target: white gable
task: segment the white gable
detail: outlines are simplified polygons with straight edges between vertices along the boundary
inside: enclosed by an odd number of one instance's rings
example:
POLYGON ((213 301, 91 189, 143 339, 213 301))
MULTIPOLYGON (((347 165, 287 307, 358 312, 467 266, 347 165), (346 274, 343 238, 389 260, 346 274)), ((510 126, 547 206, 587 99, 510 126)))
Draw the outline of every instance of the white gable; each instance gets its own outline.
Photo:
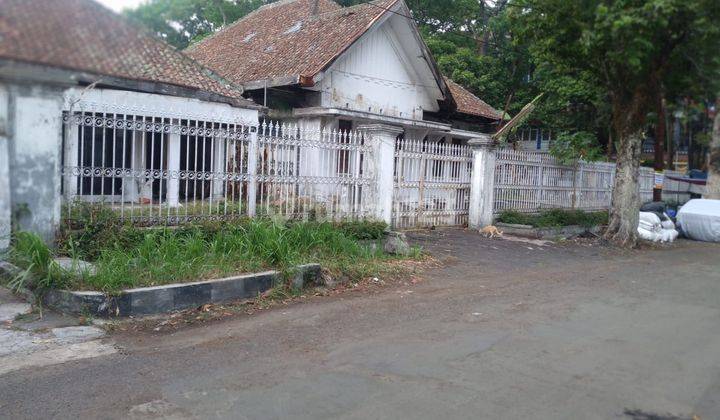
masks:
POLYGON ((367 33, 345 53, 326 71, 322 80, 317 86, 322 92, 322 106, 348 109, 413 119, 423 119, 423 110, 438 111, 438 103, 443 97, 432 70, 423 57, 423 49, 417 38, 413 28, 404 17, 392 14, 385 21, 367 33))

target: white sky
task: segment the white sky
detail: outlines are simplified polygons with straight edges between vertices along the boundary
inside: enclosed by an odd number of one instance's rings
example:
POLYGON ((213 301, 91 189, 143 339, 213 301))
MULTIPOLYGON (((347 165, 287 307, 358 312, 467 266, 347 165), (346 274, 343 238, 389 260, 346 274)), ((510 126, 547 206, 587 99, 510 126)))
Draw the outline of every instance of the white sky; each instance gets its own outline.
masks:
POLYGON ((133 8, 142 3, 146 0, 95 0, 102 4, 117 12, 119 12, 126 8, 133 8))

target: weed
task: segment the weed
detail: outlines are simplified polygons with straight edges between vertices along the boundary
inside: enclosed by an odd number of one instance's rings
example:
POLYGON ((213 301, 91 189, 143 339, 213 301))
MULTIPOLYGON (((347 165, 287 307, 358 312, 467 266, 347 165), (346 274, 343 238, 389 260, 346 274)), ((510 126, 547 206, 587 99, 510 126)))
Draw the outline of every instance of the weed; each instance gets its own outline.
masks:
MULTIPOLYGON (((277 269, 289 278, 293 266, 314 262, 320 263, 333 274, 356 278, 380 275, 389 261, 399 259, 384 254, 379 243, 387 227, 383 222, 299 222, 280 219, 240 220, 232 222, 205 224, 182 227, 139 228, 119 223, 115 215, 89 205, 77 211, 76 217, 84 218, 88 224, 87 229, 70 231, 66 230, 58 239, 58 251, 73 258, 92 261, 95 268, 78 274, 78 270, 63 271, 54 260, 52 253, 38 237, 27 233, 20 233, 14 238, 13 259, 25 271, 16 280, 16 285, 25 287, 31 277, 41 279, 37 287, 69 287, 99 290, 111 293, 130 287, 139 287, 215 278, 267 269, 277 269)), ((419 249, 410 258, 419 257, 419 249)))
POLYGON ((526 214, 514 211, 505 211, 498 217, 497 221, 504 223, 529 225, 535 227, 558 227, 574 225, 579 225, 585 227, 589 227, 607 224, 609 214, 605 211, 595 212, 587 212, 579 210, 572 210, 554 209, 535 214, 526 214))

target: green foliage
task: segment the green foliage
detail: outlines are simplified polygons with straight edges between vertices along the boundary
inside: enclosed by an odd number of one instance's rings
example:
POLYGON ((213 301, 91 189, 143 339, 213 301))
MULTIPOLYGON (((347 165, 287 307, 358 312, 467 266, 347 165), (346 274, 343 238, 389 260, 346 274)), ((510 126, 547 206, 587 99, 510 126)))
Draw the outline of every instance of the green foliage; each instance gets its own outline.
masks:
MULTIPOLYGON (((544 64, 551 73, 575 78, 580 77, 599 86, 612 109, 613 124, 620 137, 643 128, 648 113, 661 85, 677 75, 674 71, 679 63, 693 61, 686 53, 688 49, 700 43, 711 45, 717 50, 719 40, 716 22, 720 15, 720 4, 714 0, 618 0, 610 2, 595 0, 569 2, 562 0, 517 0, 512 18, 518 30, 530 43, 530 50, 535 61, 544 64)), ((687 65, 685 72, 697 75, 697 69, 687 65)), ((696 57, 698 62, 707 62, 710 55, 696 57)), ((711 61, 717 63, 716 52, 711 61)))
POLYGON ((26 232, 18 232, 13 235, 11 249, 9 255, 9 261, 23 270, 20 274, 10 281, 10 287, 15 290, 30 287, 41 290, 49 288, 63 288, 71 282, 71 276, 54 259, 53 253, 41 238, 37 234, 26 232))
POLYGON ((222 26, 233 22, 259 7, 273 1, 263 0, 150 0, 133 9, 124 10, 125 15, 148 28, 160 37, 176 47, 182 49, 217 30, 222 26))
POLYGON ((597 144, 595 137, 591 133, 581 131, 572 133, 564 132, 560 133, 551 145, 550 153, 562 163, 566 165, 575 165, 580 161, 590 162, 599 160, 603 157, 602 151, 597 144))
POLYGON ((347 222, 342 222, 338 224, 338 228, 347 236, 359 240, 375 240, 382 239, 389 226, 385 222, 379 221, 349 221, 347 222))
POLYGON ((577 210, 570 210, 554 209, 535 214, 527 214, 514 211, 506 211, 500 214, 497 221, 503 223, 528 225, 539 228, 552 227, 559 227, 577 225, 585 227, 590 227, 607 224, 609 214, 605 211, 599 212, 588 212, 577 210))
MULTIPOLYGON (((65 233, 59 240, 60 253, 79 259, 91 260, 95 266, 95 272, 73 277, 63 272, 56 272, 51 252, 38 237, 29 246, 19 240, 12 253, 30 261, 21 263, 22 268, 33 268, 33 274, 48 278, 47 287, 89 288, 110 292, 130 287, 137 287, 222 277, 235 274, 270 269, 289 270, 296 265, 317 262, 334 273, 353 278, 376 276, 388 268, 388 263, 394 258, 384 254, 376 242, 384 236, 387 225, 381 222, 359 221, 338 223, 320 222, 289 222, 282 220, 245 220, 170 228, 140 228, 118 224, 117 218, 89 206, 83 213, 90 224, 87 230, 77 230, 65 233)), ((34 237, 23 233, 20 238, 34 237)))

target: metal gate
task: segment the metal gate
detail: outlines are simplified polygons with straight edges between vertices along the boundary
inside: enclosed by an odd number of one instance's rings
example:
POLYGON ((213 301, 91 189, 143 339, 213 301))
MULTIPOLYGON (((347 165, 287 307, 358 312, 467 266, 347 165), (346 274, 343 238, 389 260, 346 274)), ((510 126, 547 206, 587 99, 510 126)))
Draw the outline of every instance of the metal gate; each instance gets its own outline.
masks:
POLYGON ((403 229, 442 226, 463 226, 468 224, 472 162, 472 152, 468 146, 433 143, 414 140, 397 140, 395 151, 395 162, 392 224, 395 229, 403 229))

